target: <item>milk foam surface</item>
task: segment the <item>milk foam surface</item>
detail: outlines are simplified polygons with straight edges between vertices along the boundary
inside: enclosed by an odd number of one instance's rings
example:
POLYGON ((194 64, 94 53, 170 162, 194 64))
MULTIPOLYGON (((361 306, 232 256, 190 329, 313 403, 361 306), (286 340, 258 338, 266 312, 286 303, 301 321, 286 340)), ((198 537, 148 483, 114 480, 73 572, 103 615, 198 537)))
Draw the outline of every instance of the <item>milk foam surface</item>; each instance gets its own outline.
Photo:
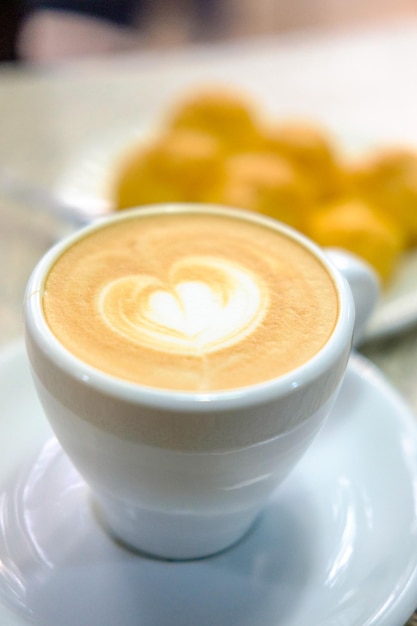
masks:
POLYGON ((91 365, 117 377, 158 388, 184 390, 217 390, 234 388, 262 382, 301 365, 321 348, 330 336, 338 316, 338 300, 334 284, 326 269, 310 252, 288 237, 265 226, 224 215, 179 212, 126 219, 103 227, 73 245, 59 258, 48 275, 43 296, 44 311, 50 328, 67 349, 91 365))
POLYGON ((174 262, 169 273, 169 281, 165 282, 148 274, 140 274, 118 278, 108 283, 99 294, 97 308, 102 320, 115 335, 119 335, 136 345, 155 349, 174 354, 205 354, 235 344, 259 325, 268 307, 268 291, 262 283, 260 277, 252 276, 250 270, 238 266, 224 258, 191 256, 174 262))

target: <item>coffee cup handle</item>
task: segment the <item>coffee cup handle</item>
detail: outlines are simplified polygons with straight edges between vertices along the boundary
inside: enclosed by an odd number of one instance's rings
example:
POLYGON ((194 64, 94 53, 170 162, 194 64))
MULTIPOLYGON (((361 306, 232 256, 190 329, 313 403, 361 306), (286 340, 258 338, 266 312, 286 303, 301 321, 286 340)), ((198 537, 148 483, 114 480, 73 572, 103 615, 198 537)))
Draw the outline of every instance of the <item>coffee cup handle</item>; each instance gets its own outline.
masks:
POLYGON ((326 255, 347 281, 351 289, 355 306, 355 321, 353 337, 353 345, 356 346, 363 340, 367 323, 376 305, 380 292, 380 281, 375 271, 368 264, 349 252, 340 249, 332 248, 325 248, 326 255))

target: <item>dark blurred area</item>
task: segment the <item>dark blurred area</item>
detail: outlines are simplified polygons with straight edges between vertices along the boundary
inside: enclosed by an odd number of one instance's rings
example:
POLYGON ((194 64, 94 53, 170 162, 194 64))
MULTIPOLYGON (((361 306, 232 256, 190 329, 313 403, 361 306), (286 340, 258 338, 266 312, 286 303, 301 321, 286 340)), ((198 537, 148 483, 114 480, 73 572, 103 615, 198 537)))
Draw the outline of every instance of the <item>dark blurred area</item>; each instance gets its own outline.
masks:
POLYGON ((23 15, 23 6, 21 0, 1 0, 0 5, 0 61, 15 61, 17 58, 17 46, 16 46, 18 31, 23 15))
POLYGON ((176 47, 193 43, 232 39, 311 29, 331 29, 385 22, 390 23, 398 19, 417 17, 417 4, 415 0, 352 0, 345 2, 337 0, 230 0, 0 0, 0 62, 40 62, 94 55, 111 54, 128 50, 176 47))
POLYGON ((224 0, 0 0, 0 61, 43 61, 84 56, 106 54, 139 48, 176 46, 198 40, 211 38, 215 34, 221 37, 226 19, 221 10, 225 4, 224 0))

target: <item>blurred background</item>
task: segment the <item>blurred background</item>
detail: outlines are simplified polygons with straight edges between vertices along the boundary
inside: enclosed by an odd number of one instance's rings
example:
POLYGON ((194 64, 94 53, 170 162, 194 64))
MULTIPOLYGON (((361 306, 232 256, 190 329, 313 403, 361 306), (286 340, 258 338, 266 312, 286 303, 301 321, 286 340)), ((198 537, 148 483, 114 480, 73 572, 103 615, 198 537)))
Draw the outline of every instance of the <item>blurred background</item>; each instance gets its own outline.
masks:
POLYGON ((0 62, 35 62, 114 53, 127 50, 185 46, 191 43, 231 40, 255 36, 315 29, 342 29, 362 25, 388 23, 417 15, 417 3, 413 0, 296 0, 290 2, 282 0, 46 0, 0 0, 0 62))

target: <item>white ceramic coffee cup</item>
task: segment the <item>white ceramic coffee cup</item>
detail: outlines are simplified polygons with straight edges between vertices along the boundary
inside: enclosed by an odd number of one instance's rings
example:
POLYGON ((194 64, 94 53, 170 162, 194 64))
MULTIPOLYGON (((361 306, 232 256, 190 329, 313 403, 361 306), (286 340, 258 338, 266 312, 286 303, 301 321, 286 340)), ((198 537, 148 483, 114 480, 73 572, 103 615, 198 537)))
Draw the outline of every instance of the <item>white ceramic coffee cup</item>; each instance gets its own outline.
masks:
MULTIPOLYGON (((302 366, 278 378, 244 388, 210 393, 162 391, 117 379, 82 362, 61 345, 49 328, 43 315, 42 296, 44 281, 53 263, 72 243, 100 226, 102 222, 89 226, 57 244, 37 265, 28 284, 24 306, 26 344, 36 388, 46 414, 61 445, 88 484, 101 521, 111 534, 133 548, 164 558, 183 559, 205 556, 226 548, 243 536, 266 505, 271 494, 299 460, 322 426, 332 407, 344 376, 351 349, 356 307, 359 323, 355 332, 361 333, 377 299, 378 283, 373 270, 342 251, 323 251, 300 234, 277 222, 251 213, 207 206, 196 210, 225 212, 259 222, 284 232, 307 248, 326 266, 336 285, 340 308, 337 323, 329 340, 317 354, 302 366), (123 424, 123 434, 104 425, 113 420, 114 424, 123 424)), ((126 219, 135 214, 134 210, 113 216, 113 220, 126 219)), ((164 212, 162 206, 137 211, 164 212)))

